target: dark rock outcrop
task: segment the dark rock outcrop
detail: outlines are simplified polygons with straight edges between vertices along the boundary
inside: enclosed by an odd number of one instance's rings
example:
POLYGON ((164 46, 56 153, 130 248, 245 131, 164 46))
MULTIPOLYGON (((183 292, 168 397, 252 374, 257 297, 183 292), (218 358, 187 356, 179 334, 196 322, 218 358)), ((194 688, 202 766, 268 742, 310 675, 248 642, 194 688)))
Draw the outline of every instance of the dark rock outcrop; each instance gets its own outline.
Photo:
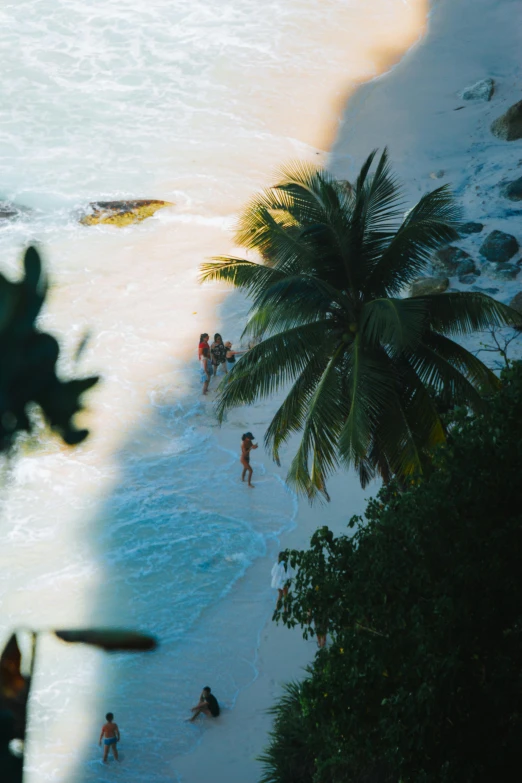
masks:
POLYGON ((479 233, 483 230, 484 226, 482 223, 470 221, 462 224, 459 230, 459 234, 464 235, 469 235, 475 233, 479 233))
POLYGON ((459 282, 467 285, 475 283, 476 279, 477 279, 477 275, 473 274, 469 273, 471 274, 467 274, 459 275, 459 282))
POLYGON ((507 111, 493 122, 491 126, 491 131, 496 137, 506 141, 510 141, 522 138, 522 101, 519 102, 510 107, 507 111))
POLYGON ((495 84, 493 78, 487 78, 482 80, 481 80, 470 86, 461 92, 459 97, 467 101, 490 101, 492 96, 493 96, 495 84))
POLYGON ((170 202, 156 200, 129 200, 102 202, 93 202, 89 204, 89 212, 80 219, 80 223, 87 225, 108 224, 120 227, 126 226, 143 220, 151 216, 158 210, 170 206, 174 205, 170 202))
POLYGON ((518 242, 514 236, 501 231, 495 230, 488 235, 479 250, 479 253, 489 261, 496 263, 502 263, 508 261, 518 252, 519 246, 518 242))
POLYGON ((423 278, 420 278, 412 283, 410 290, 410 295, 411 297, 443 293, 449 286, 449 279, 446 277, 427 277, 423 278))
POLYGON ((513 201, 522 201, 522 177, 519 178, 505 184, 501 188, 501 194, 505 197, 513 201))

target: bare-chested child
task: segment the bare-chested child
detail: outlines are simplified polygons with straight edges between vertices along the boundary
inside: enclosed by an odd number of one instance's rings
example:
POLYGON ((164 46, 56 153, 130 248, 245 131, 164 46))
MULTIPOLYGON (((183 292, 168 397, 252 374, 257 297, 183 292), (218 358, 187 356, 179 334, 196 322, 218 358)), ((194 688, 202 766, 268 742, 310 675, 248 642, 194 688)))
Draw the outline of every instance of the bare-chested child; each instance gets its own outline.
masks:
POLYGON ((242 435, 242 440, 240 461, 243 466, 242 481, 245 481, 246 474, 248 473, 248 487, 253 488, 254 486, 251 482, 253 470, 250 464, 250 453, 252 449, 257 449, 259 446, 253 443, 254 437, 250 431, 242 435))
POLYGON ((108 755, 111 747, 115 760, 118 760, 118 756, 117 743, 120 739, 120 733, 117 724, 113 721, 114 717, 113 713, 106 713, 106 722, 102 727, 99 741, 99 745, 102 746, 102 738, 104 743, 103 763, 107 762, 108 755))

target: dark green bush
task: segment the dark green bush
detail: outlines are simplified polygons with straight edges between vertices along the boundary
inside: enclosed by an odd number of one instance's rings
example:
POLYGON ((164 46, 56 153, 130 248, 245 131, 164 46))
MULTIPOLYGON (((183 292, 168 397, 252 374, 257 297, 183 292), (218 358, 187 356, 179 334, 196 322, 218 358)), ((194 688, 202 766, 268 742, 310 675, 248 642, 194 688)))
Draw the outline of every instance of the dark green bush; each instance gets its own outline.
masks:
POLYGON ((354 535, 335 538, 326 527, 314 533, 309 551, 288 551, 288 559, 298 569, 285 606, 274 615, 289 626, 300 624, 307 635, 315 622, 329 627, 330 646, 319 651, 305 681, 291 690, 275 708, 276 724, 264 758, 264 783, 389 783, 506 783, 520 779, 520 747, 522 734, 522 366, 519 362, 503 374, 503 386, 482 417, 457 416, 449 441, 435 457, 435 469, 430 478, 402 493, 389 486, 368 504, 365 519, 351 518, 354 535))

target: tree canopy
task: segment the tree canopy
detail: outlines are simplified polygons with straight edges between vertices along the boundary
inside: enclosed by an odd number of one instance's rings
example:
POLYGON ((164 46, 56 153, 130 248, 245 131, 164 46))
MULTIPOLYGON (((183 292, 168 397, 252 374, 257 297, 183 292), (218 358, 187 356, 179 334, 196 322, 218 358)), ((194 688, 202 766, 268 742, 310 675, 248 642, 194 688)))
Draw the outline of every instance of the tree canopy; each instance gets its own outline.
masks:
POLYGON ((483 407, 483 396, 498 389, 498 378, 477 358, 453 340, 476 330, 522 322, 521 315, 482 293, 462 292, 411 297, 403 295, 411 282, 426 269, 434 249, 457 239, 461 213, 446 185, 427 194, 405 214, 406 203, 384 152, 374 167, 374 152, 363 165, 355 186, 334 179, 329 173, 300 163, 286 168, 279 183, 254 198, 242 213, 236 243, 259 254, 261 263, 233 257, 220 257, 202 266, 202 280, 224 280, 245 291, 253 303, 244 334, 262 335, 264 339, 241 358, 223 381, 217 410, 221 420, 229 409, 286 389, 287 395, 268 427, 264 441, 277 462, 291 434, 302 433, 288 476, 289 483, 310 497, 326 492, 326 479, 340 465, 357 467, 363 486, 378 473, 386 482, 394 475, 403 481, 424 472, 431 451, 447 437, 431 393, 478 411, 483 407))
POLYGON ((519 747, 522 728, 522 513, 520 485, 522 458, 522 362, 502 374, 503 387, 480 416, 459 411, 446 444, 435 454, 436 469, 426 480, 402 493, 391 485, 369 502, 364 519, 354 516, 349 524, 355 533, 336 537, 324 526, 313 535, 308 551, 286 551, 285 557, 297 570, 284 605, 279 606, 274 618, 291 626, 301 624, 305 636, 313 631, 314 621, 329 629, 330 645, 319 652, 304 681, 290 685, 283 699, 274 707, 275 725, 265 757, 263 783, 379 783, 486 783, 516 780, 520 775, 519 747))

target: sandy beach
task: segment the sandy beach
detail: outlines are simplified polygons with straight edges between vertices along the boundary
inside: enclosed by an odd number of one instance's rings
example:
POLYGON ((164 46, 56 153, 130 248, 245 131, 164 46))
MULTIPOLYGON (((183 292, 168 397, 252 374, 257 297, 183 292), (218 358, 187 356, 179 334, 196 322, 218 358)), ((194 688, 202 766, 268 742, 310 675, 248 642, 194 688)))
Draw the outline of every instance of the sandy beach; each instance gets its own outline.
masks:
MULTIPOLYGON (((426 34, 390 72, 360 87, 348 100, 329 159, 330 169, 341 178, 352 179, 370 150, 388 146, 394 170, 403 181, 411 201, 442 183, 450 183, 464 208, 466 219, 484 222, 484 232, 467 239, 460 245, 475 255, 487 232, 497 229, 507 231, 522 241, 519 222, 520 211, 507 209, 499 193, 499 182, 520 176, 521 141, 508 143, 495 138, 489 130, 492 121, 521 98, 521 65, 519 55, 522 38, 519 0, 462 0, 458 3, 440 0, 432 5, 426 34), (495 90, 491 101, 464 101, 458 94, 481 79, 494 78, 495 90)), ((187 783, 203 781, 210 769, 215 779, 229 783, 258 783, 262 770, 255 758, 263 751, 272 722, 266 712, 281 692, 283 683, 300 678, 315 652, 315 641, 304 641, 299 630, 290 631, 276 626, 268 619, 261 633, 256 658, 254 682, 241 692, 232 710, 226 710, 218 721, 194 729, 201 732, 199 746, 189 755, 175 759, 174 770, 187 783)), ((351 515, 363 511, 366 496, 375 493, 375 486, 363 493, 354 474, 338 473, 330 483, 331 504, 311 507, 300 501, 294 530, 281 537, 281 547, 305 547, 313 530, 324 523, 340 533, 351 515)), ((240 432, 246 421, 260 438, 275 406, 273 401, 249 410, 234 411, 220 437, 226 449, 237 450, 240 432)), ((230 600, 240 604, 255 584, 265 594, 276 549, 268 557, 260 559, 236 589, 230 600)), ((506 303, 521 289, 517 277, 508 282, 491 279, 484 267, 476 286, 496 289, 495 297, 506 303)), ((222 311, 222 331, 231 326, 230 315, 222 311)), ((452 280, 453 288, 465 287, 452 280)), ((284 459, 280 475, 285 473, 284 459)))

